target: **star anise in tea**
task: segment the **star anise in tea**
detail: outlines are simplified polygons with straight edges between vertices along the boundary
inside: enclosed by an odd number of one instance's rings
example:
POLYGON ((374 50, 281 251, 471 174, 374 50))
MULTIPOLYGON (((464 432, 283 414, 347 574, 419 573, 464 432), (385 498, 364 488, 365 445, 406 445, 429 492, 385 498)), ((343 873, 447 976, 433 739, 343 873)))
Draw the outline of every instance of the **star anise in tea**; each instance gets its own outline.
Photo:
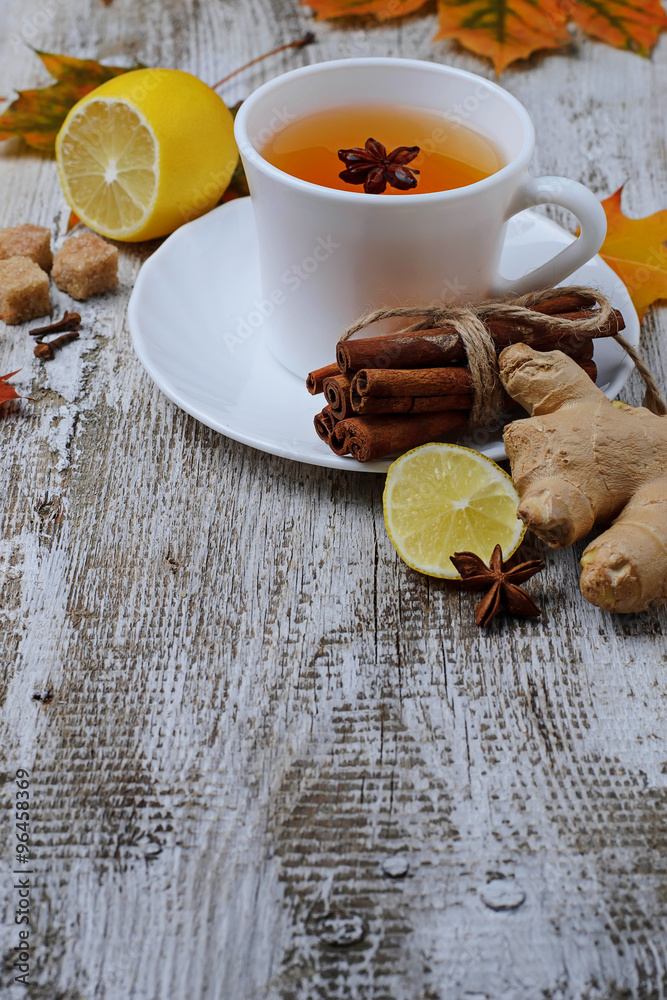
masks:
POLYGON ((339 174, 340 178, 347 183, 355 185, 363 184, 365 193, 380 194, 386 190, 387 184, 399 190, 408 190, 416 187, 418 170, 408 168, 406 165, 416 158, 420 151, 418 146, 401 146, 388 153, 385 146, 373 138, 368 138, 364 148, 358 147, 338 151, 339 159, 346 165, 346 169, 339 174))
POLYGON ((479 556, 471 552, 461 552, 449 557, 461 576, 461 586, 468 591, 488 591, 475 608, 475 621, 478 626, 487 627, 495 616, 502 610, 518 616, 539 616, 542 612, 532 599, 519 585, 545 568, 545 562, 540 559, 525 561, 511 566, 507 563, 503 563, 501 546, 496 544, 488 568, 479 556))

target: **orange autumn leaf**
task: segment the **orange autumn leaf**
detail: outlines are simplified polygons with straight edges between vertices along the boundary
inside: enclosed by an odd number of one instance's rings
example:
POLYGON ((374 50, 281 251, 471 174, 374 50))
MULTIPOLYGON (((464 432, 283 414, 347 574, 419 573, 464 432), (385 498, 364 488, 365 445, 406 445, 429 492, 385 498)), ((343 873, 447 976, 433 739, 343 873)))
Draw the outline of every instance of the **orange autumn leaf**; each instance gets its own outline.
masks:
POLYGON ((649 306, 660 299, 667 297, 667 209, 641 219, 629 219, 622 213, 621 204, 622 188, 602 202, 608 220, 608 232, 600 254, 605 261, 619 276, 627 287, 641 319, 649 306))
POLYGON ((108 80, 138 67, 102 66, 100 62, 36 51, 50 75, 57 81, 44 88, 20 91, 19 95, 0 117, 0 141, 21 135, 29 146, 39 150, 52 152, 57 134, 68 112, 79 99, 108 80))
POLYGON ((66 233, 69 234, 73 228, 79 224, 81 220, 79 218, 73 211, 71 211, 68 220, 66 229, 66 233))
POLYGON ((524 58, 541 49, 558 48, 569 39, 565 20, 558 0, 439 0, 439 29, 435 39, 453 38, 472 51, 492 60, 498 74, 516 59, 524 58))
MULTIPOLYGON (((517 59, 524 58, 539 50, 557 49, 569 41, 568 24, 575 23, 589 35, 610 45, 648 55, 656 43, 661 32, 667 28, 667 15, 660 0, 438 0, 439 28, 436 39, 452 38, 471 51, 491 59, 498 73, 517 59)), ((302 4, 312 7, 320 20, 355 15, 375 15, 381 22, 420 10, 429 0, 301 0, 302 4)))
POLYGON ((13 386, 7 384, 7 380, 20 372, 20 369, 0 377, 0 404, 10 400, 24 398, 18 394, 13 386))
POLYGON ((628 49, 647 56, 656 43, 661 31, 667 28, 667 16, 659 0, 559 0, 564 19, 573 21, 588 34, 614 47, 628 49))
POLYGON ((330 19, 338 17, 360 15, 373 15, 380 21, 391 20, 415 12, 424 6, 429 0, 301 0, 302 5, 307 5, 316 11, 318 20, 330 19))

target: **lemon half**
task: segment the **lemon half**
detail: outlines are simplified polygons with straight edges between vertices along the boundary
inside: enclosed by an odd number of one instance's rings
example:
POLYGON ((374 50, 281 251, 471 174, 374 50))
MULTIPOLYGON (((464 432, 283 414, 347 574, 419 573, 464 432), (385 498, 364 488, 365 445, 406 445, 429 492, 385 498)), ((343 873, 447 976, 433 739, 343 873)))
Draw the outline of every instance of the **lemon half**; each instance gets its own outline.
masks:
POLYGON ((133 71, 108 81, 80 100, 69 112, 56 139, 56 155, 61 183, 68 204, 85 224, 102 235, 121 241, 137 241, 163 236, 211 209, 219 200, 228 185, 238 161, 231 111, 214 91, 195 76, 175 69, 145 69, 133 71))
POLYGON ((411 450, 400 457, 389 467, 383 497, 385 524, 391 541, 400 556, 411 568, 431 576, 452 579, 461 578, 449 558, 457 552, 470 551, 478 555, 488 564, 495 545, 500 543, 505 560, 520 546, 526 528, 517 516, 519 496, 510 477, 494 462, 474 450, 447 443, 430 443, 411 450))

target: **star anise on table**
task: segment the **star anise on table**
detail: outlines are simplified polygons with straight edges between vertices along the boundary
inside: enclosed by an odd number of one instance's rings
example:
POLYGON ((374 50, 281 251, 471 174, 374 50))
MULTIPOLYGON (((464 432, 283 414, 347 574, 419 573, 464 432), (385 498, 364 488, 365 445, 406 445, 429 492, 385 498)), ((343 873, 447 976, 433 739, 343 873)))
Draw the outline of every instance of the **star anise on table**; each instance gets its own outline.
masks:
POLYGON ((400 190, 406 190, 416 187, 418 182, 416 175, 420 171, 408 168, 407 164, 416 158, 420 151, 418 146, 401 146, 388 153, 385 146, 373 138, 368 138, 364 148, 358 147, 338 151, 339 159, 346 164, 347 169, 340 173, 339 177, 347 183, 356 185, 363 184, 365 193, 380 194, 386 190, 387 184, 400 190))
POLYGON ((461 576, 461 585, 464 589, 472 591, 488 591, 475 608, 475 623, 481 627, 487 627, 495 616, 502 610, 518 616, 539 616, 542 612, 532 599, 519 585, 545 568, 545 562, 540 559, 525 561, 511 566, 507 563, 503 563, 501 546, 496 544, 488 568, 479 556, 471 552, 461 552, 449 557, 461 576))

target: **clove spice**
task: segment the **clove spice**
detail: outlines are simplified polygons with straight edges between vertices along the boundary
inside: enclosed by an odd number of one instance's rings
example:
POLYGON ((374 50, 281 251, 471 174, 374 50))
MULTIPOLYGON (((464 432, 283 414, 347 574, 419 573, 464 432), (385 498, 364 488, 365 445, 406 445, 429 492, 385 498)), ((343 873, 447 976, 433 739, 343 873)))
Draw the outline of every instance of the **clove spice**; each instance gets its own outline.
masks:
POLYGON ((51 324, 29 331, 29 335, 40 339, 45 335, 67 331, 75 330, 81 325, 81 317, 78 313, 66 311, 62 319, 51 324))
POLYGON ((36 344, 34 350, 34 355, 43 360, 53 360, 55 355, 54 351, 58 349, 65 344, 79 338, 79 331, 70 331, 50 342, 44 342, 40 339, 36 344))

